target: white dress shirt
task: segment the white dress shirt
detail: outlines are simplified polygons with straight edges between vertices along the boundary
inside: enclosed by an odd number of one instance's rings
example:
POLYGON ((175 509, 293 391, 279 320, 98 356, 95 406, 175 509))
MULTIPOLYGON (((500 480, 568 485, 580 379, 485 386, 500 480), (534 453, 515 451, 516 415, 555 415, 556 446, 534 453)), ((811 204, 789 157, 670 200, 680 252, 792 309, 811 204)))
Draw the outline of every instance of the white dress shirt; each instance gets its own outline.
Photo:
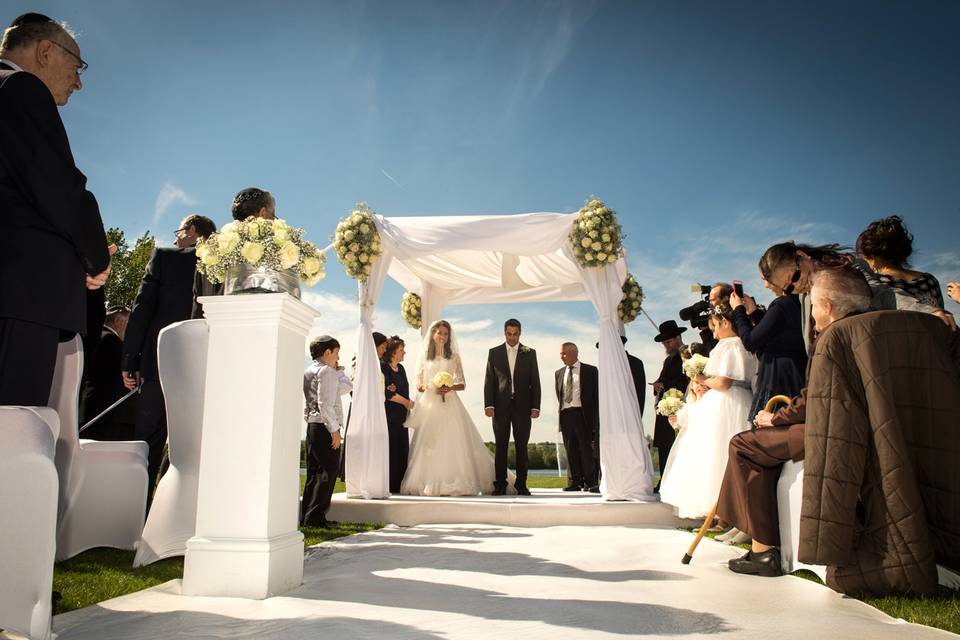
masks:
POLYGON ((508 363, 511 379, 511 394, 515 393, 515 389, 513 381, 514 379, 514 374, 519 346, 519 342, 517 345, 511 347, 508 343, 506 346, 508 363))
POLYGON ((0 58, 0 62, 7 65, 11 67, 16 71, 23 71, 23 69, 16 64, 9 60, 5 58, 0 58))
POLYGON ((565 409, 582 407, 580 377, 580 362, 578 361, 572 365, 572 369, 569 367, 565 367, 564 375, 561 384, 561 410, 565 409), (570 376, 573 378, 572 383, 573 386, 571 399, 568 403, 564 397, 564 391, 566 387, 567 381, 570 376))

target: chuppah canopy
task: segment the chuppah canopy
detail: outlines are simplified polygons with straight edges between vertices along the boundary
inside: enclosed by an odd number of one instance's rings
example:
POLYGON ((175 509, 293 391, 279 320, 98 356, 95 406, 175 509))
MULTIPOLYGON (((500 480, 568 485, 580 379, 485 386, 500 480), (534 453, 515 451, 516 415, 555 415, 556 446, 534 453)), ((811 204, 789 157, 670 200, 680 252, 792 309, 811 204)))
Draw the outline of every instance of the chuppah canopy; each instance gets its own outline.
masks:
POLYGON ((569 234, 579 214, 531 213, 512 215, 417 217, 373 216, 383 249, 366 281, 360 283, 361 326, 358 335, 358 359, 346 465, 347 493, 371 499, 388 497, 388 441, 379 376, 372 339, 372 312, 387 275, 422 298, 422 334, 448 304, 480 304, 590 300, 598 312, 600 329, 599 379, 602 492, 608 500, 653 499, 652 463, 643 431, 636 394, 626 356, 619 339, 621 324, 616 311, 627 274, 624 258, 602 267, 580 267, 570 247, 569 234))

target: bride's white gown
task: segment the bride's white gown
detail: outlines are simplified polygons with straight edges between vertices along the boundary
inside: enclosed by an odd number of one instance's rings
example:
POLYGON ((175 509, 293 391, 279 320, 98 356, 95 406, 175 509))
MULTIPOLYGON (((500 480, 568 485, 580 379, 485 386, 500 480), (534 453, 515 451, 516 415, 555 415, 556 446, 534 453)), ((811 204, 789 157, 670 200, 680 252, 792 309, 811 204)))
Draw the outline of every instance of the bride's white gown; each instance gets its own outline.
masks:
POLYGON ((456 391, 449 391, 443 401, 431 382, 438 372, 445 371, 453 375, 456 384, 465 383, 459 354, 454 354, 451 359, 441 358, 427 361, 418 372, 418 385, 426 386, 426 391, 419 395, 405 425, 414 430, 407 470, 401 485, 401 494, 432 496, 460 496, 492 493, 495 473, 493 456, 486 447, 481 436, 456 391))

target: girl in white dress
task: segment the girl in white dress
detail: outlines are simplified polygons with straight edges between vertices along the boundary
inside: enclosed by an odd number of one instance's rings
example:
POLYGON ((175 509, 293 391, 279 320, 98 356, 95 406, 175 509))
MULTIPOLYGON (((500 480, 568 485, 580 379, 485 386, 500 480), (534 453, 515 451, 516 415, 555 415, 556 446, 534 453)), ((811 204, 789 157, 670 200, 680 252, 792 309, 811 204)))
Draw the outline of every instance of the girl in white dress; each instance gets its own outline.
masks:
POLYGON ((408 467, 401 485, 401 494, 432 496, 467 496, 493 492, 494 485, 494 460, 459 396, 465 385, 461 359, 456 350, 451 327, 446 320, 438 320, 429 327, 425 353, 417 370, 417 387, 420 394, 404 425, 414 430, 408 467), (436 384, 436 377, 442 373, 450 374, 452 381, 449 385, 436 384))
POLYGON ((732 310, 727 302, 722 302, 714 308, 709 325, 719 343, 712 349, 706 369, 690 383, 699 399, 686 409, 686 426, 682 446, 671 451, 669 466, 661 483, 660 499, 676 508, 681 518, 699 518, 708 514, 717 500, 728 456, 729 440, 736 434, 749 427, 745 422, 752 400, 751 384, 757 369, 757 359, 744 348, 734 328, 732 310))

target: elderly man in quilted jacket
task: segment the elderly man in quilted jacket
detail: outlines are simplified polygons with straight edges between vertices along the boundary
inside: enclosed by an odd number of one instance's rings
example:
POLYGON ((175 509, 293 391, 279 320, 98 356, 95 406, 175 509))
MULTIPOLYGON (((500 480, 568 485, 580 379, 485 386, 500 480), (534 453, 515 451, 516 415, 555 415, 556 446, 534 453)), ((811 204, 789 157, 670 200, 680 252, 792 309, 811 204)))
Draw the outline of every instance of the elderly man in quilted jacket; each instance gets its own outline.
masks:
MULTIPOLYGON (((781 575, 779 522, 777 510, 776 486, 783 462, 803 460, 807 388, 787 406, 774 414, 763 411, 757 414, 754 422, 758 429, 741 433, 732 438, 729 449, 729 456, 718 504, 718 516, 752 537, 752 550, 742 557, 730 561, 729 566, 733 572, 770 577, 781 575)), ((862 274, 851 268, 820 272, 819 288, 815 279, 811 294, 814 300, 813 312, 817 326, 823 331, 836 320, 867 311, 873 295, 862 274)), ((812 359, 808 365, 808 375, 812 359)))
POLYGON ((859 314, 869 302, 869 292, 849 268, 825 270, 815 276, 812 298, 814 315, 820 331, 808 371, 808 384, 803 396, 775 416, 758 414, 757 423, 778 425, 784 420, 797 422, 791 426, 775 426, 734 437, 718 513, 753 535, 754 547, 745 557, 731 561, 731 570, 760 575, 778 575, 779 561, 775 487, 781 461, 805 459, 799 560, 828 566, 827 585, 847 594, 933 593, 937 585, 937 563, 960 569, 960 510, 956 509, 960 480, 955 471, 960 458, 960 353, 956 333, 922 313, 887 311, 859 314))

